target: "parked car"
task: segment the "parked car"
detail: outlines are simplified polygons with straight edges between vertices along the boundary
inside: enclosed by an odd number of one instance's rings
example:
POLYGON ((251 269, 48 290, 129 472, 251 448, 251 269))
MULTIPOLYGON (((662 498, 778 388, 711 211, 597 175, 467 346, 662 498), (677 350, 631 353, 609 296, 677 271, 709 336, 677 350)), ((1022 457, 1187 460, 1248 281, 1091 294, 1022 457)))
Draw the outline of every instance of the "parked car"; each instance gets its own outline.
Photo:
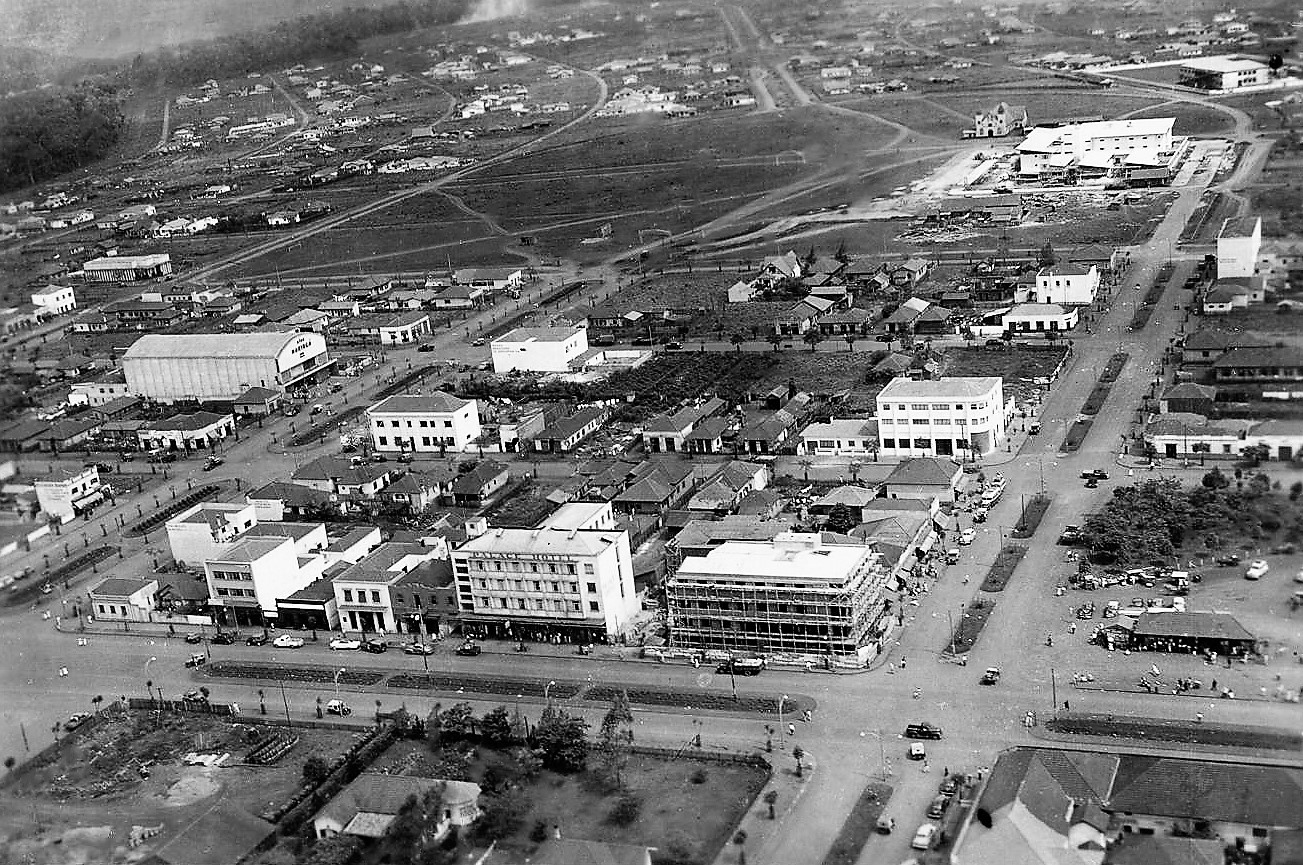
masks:
POLYGON ((875 830, 878 834, 887 835, 891 834, 894 829, 896 824, 894 818, 882 814, 878 819, 875 826, 875 830))
POLYGON ((184 663, 185 668, 195 668, 204 665, 208 659, 205 653, 195 653, 190 655, 188 659, 184 663))
POLYGON ((917 761, 926 759, 926 750, 924 745, 920 742, 914 742, 909 745, 907 753, 908 759, 917 761))
POLYGON ((939 794, 933 798, 927 810, 926 815, 930 818, 939 819, 943 817, 950 800, 949 796, 939 794))
POLYGON ((304 646, 304 639, 287 634, 279 635, 273 642, 272 645, 278 648, 298 648, 304 646))
POLYGON ((1214 561, 1216 565, 1226 567, 1232 567, 1241 564, 1241 557, 1236 554, 1225 554, 1214 557, 1214 561))
POLYGON ((387 651, 387 644, 379 640, 367 640, 361 644, 362 651, 378 654, 387 651))
POLYGON ((485 346, 487 342, 486 338, 480 337, 475 339, 471 344, 475 347, 480 347, 485 346))
POLYGON ((1107 472, 1101 469, 1092 469, 1090 470, 1084 470, 1081 474, 1081 478, 1086 479, 1107 480, 1109 476, 1107 472))
POLYGON ((971 528, 966 528, 961 533, 959 537, 959 541, 961 545, 968 545, 974 542, 976 535, 975 529, 971 528))
POLYGON ((224 645, 232 645, 236 640, 237 636, 236 633, 219 631, 210 640, 211 644, 224 645))
POLYGON ((217 468, 225 462, 221 457, 215 456, 209 456, 206 460, 202 470, 206 471, 210 471, 217 468))
POLYGON ((328 645, 329 649, 339 651, 344 651, 357 650, 361 648, 362 644, 361 640, 339 637, 331 640, 328 645))
POLYGON ((917 739, 929 739, 938 740, 942 738, 942 729, 930 723, 914 723, 907 725, 904 734, 906 738, 917 739))
POLYGON ((1265 576, 1269 569, 1268 563, 1264 560, 1254 560, 1245 571, 1245 578, 1249 580, 1257 580, 1265 576))
POLYGON ((253 646, 259 646, 266 645, 269 641, 269 636, 265 633, 250 635, 246 640, 246 645, 253 646))
POLYGON ((202 690, 194 689, 186 692, 181 695, 181 700, 191 702, 207 702, 208 699, 202 690))
POLYGON ((919 850, 928 850, 932 845, 937 829, 936 824, 925 823, 917 831, 911 843, 911 848, 919 850))
POLYGON ((87 712, 77 712, 70 716, 68 720, 64 723, 65 730, 70 731, 76 730, 86 722, 91 717, 91 713, 87 712))
POLYGON ((414 655, 432 655, 435 651, 435 647, 429 643, 423 643, 416 642, 404 644, 403 649, 404 653, 414 655))
POLYGON ((1080 527, 1073 525, 1068 525, 1063 528, 1058 539, 1059 545, 1074 545, 1080 543, 1082 539, 1082 533, 1080 527))
POLYGON ((469 641, 467 641, 457 648, 456 654, 460 656, 477 656, 481 654, 482 650, 480 646, 469 641))
POLYGON ((421 353, 433 352, 436 351, 436 346, 429 344, 422 344, 418 347, 417 351, 421 353))
POLYGON ((352 710, 344 701, 337 699, 333 699, 327 702, 325 710, 327 714, 342 716, 347 716, 351 714, 352 710))
POLYGON ((988 667, 980 680, 980 684, 985 685, 992 685, 997 684, 1001 676, 1001 670, 997 667, 988 667))
POLYGON ((979 506, 973 510, 972 518, 975 523, 985 522, 989 515, 989 508, 985 506, 979 506))
POLYGON ((195 632, 185 634, 184 641, 189 644, 200 644, 203 640, 203 633, 195 632))
POLYGON ((720 674, 731 674, 747 676, 757 676, 765 667, 764 660, 752 658, 736 658, 717 665, 716 672, 720 674))

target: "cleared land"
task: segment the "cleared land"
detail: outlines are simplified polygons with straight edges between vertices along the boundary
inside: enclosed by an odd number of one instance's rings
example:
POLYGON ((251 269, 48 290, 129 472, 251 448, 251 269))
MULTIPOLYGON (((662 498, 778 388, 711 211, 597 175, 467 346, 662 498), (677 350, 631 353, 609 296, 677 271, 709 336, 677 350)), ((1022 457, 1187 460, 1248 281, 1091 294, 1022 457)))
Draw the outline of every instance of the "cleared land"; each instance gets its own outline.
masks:
POLYGON ((1164 101, 1160 99, 1133 96, 1095 88, 1067 88, 1037 90, 1030 89, 965 92, 961 94, 937 94, 931 98, 962 113, 970 113, 975 104, 988 109, 1001 101, 1026 107, 1031 122, 1038 123, 1075 118, 1102 116, 1107 119, 1164 101))

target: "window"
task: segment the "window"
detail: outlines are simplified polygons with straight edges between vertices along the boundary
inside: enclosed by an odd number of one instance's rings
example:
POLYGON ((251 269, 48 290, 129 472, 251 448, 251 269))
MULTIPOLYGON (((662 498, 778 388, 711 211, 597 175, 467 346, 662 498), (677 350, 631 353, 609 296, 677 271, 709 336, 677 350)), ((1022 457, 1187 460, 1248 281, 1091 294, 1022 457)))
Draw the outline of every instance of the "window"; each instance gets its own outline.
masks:
MULTIPOLYGON (((404 596, 400 593, 393 593, 393 602, 396 604, 404 604, 404 596)), ((416 605, 420 606, 419 605, 419 596, 414 596, 416 605)))
POLYGON ((915 425, 929 425, 929 419, 925 418, 914 418, 911 422, 915 425))
POLYGON ((421 440, 423 446, 430 446, 432 440, 427 436, 423 436, 421 440))
POLYGON ((882 440, 884 448, 895 448, 896 444, 894 438, 885 438, 882 440))
POLYGON ((929 410, 929 404, 911 404, 909 409, 916 411, 925 411, 929 410))
POLYGON ((391 429, 392 428, 398 428, 400 425, 399 421, 395 420, 394 420, 390 422, 391 429))
POLYGON ((344 601, 350 603, 352 602, 353 598, 351 589, 344 589, 343 592, 344 601))
POLYGON ((579 601, 572 601, 572 611, 577 612, 581 612, 581 605, 579 601))
POLYGON ((945 411, 949 408, 948 404, 932 404, 931 409, 934 411, 945 411))
POLYGON ((380 603, 380 594, 378 590, 372 590, 371 593, 371 599, 373 603, 380 603))
POLYGON ((445 420, 442 425, 446 428, 451 428, 453 425, 451 420, 445 420))
POLYGON ((599 603, 596 601, 589 601, 589 607, 590 611, 595 612, 599 611, 599 603))
POLYGON ((595 582, 587 582, 587 589, 589 593, 597 593, 597 586, 595 582))
POLYGON ((523 610, 527 608, 526 599, 520 598, 518 601, 519 609, 523 610))
POLYGON ((584 574, 589 575, 594 574, 594 566, 589 563, 584 563, 583 568, 584 574))
POLYGON ((913 448, 926 449, 931 447, 931 441, 927 438, 915 438, 913 441, 913 448))
POLYGON ((388 445, 387 437, 383 436, 379 436, 377 440, 379 445, 384 446, 388 445))

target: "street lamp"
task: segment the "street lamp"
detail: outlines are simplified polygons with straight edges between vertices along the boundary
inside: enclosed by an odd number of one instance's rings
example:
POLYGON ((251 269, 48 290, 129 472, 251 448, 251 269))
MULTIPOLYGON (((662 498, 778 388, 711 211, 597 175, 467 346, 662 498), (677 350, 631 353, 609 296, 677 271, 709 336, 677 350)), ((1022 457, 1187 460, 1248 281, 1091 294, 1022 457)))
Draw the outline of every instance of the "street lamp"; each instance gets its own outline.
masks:
POLYGON ((551 687, 556 685, 558 683, 554 680, 550 680, 545 686, 544 693, 545 703, 548 703, 550 705, 549 693, 551 687))
POLYGON ((785 727, 784 718, 784 706, 789 697, 784 693, 780 698, 777 711, 779 723, 779 727, 780 747, 783 740, 785 727))
POLYGON ((338 699, 339 695, 339 679, 340 675, 346 672, 346 668, 339 668, 334 675, 333 679, 334 681, 334 690, 335 698, 338 699))

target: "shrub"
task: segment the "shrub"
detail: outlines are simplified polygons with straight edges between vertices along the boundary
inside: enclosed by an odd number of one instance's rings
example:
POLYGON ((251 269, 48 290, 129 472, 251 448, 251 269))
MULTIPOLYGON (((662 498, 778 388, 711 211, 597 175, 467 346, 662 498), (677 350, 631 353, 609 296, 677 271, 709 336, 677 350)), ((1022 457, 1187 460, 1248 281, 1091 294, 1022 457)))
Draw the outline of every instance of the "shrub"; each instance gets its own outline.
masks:
POLYGON ((630 792, 626 792, 619 796, 614 806, 608 814, 606 819, 608 823, 618 826, 629 826, 639 818, 642 805, 642 797, 630 792))
POLYGON ((690 781, 694 784, 704 784, 706 781, 708 776, 704 768, 696 768, 690 777, 690 781))
POLYGON ((548 838, 548 830, 545 821, 536 821, 534 826, 531 830, 529 837, 530 841, 537 844, 543 843, 548 838))
POLYGON ((311 785, 316 786, 323 782, 330 775, 330 766, 322 755, 314 754, 306 759, 301 770, 304 781, 311 785))

